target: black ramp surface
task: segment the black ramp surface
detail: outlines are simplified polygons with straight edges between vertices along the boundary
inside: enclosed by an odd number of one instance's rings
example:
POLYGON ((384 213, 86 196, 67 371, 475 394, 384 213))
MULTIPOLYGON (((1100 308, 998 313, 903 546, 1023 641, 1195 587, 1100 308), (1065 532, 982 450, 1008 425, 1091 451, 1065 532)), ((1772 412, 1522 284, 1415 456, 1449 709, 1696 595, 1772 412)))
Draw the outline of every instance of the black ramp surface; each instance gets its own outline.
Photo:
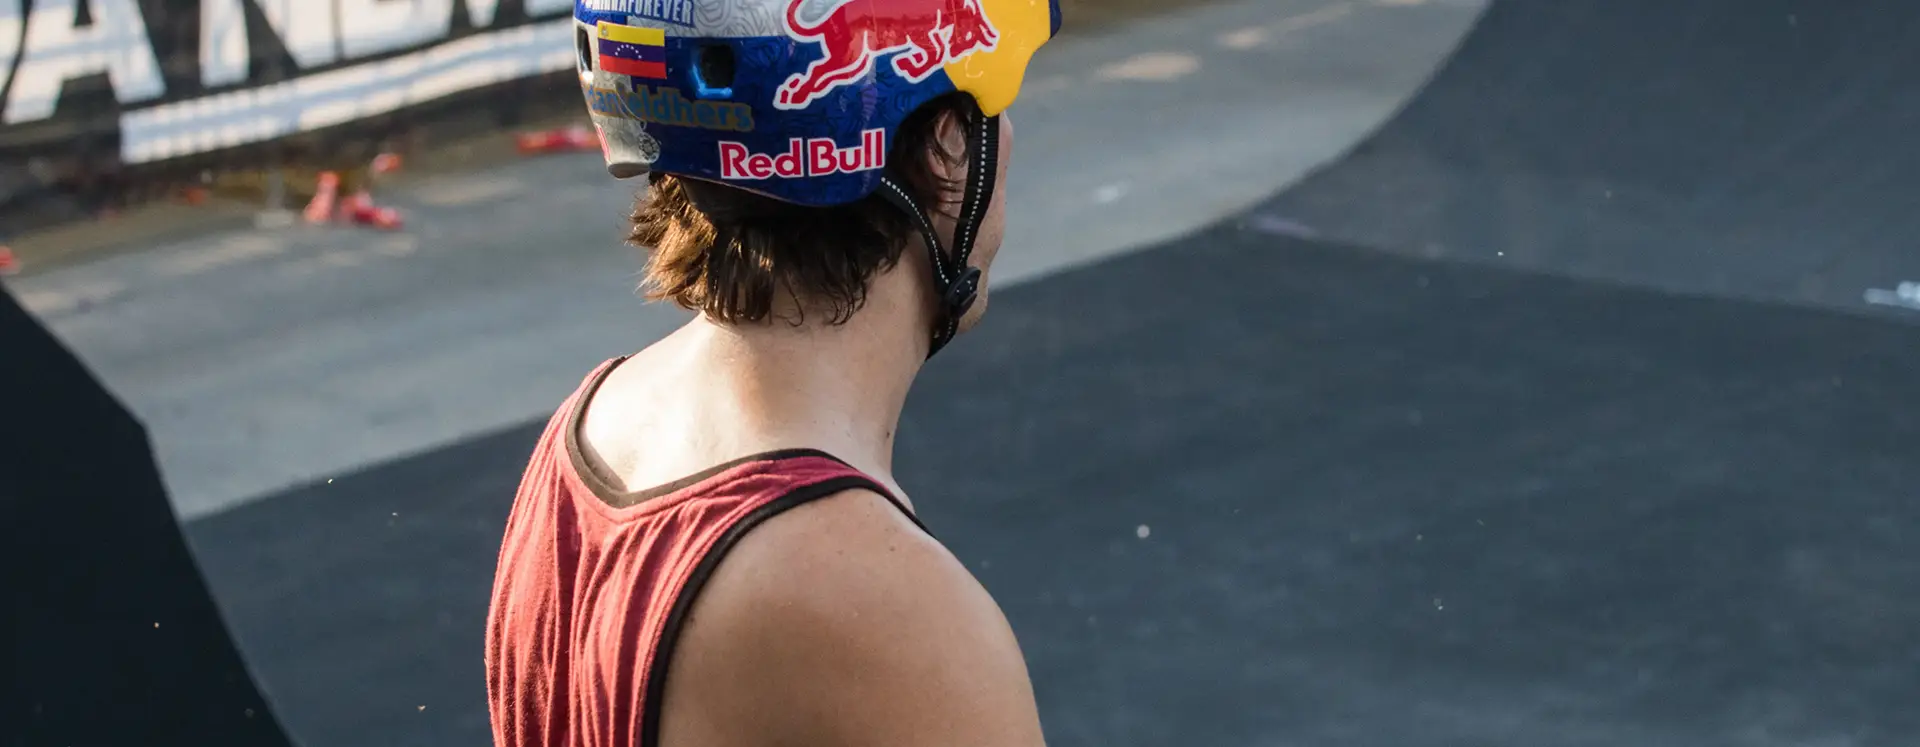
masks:
POLYGON ((243 647, 282 707, 288 730, 307 747, 436 747, 491 744, 482 659, 485 615, 495 562, 514 492, 543 423, 537 423, 290 492, 190 523, 187 531, 243 647))
POLYGON ((1787 300, 1914 317, 1920 297, 1899 305, 1894 289, 1920 277, 1920 155, 1912 140, 1920 128, 1920 2, 1887 0, 1496 0, 1453 58, 1400 114, 1343 160, 1299 185, 1268 208, 1273 216, 1310 227, 1323 237, 1429 256, 1479 260, 1681 290, 1787 300))
MULTIPOLYGON (((1920 328, 1839 314, 1726 300, 1689 299, 1461 264, 1437 264, 1224 229, 996 294, 991 320, 932 367, 917 387, 900 436, 900 476, 933 527, 1002 602, 1032 664, 1050 745, 1119 745, 1904 746, 1920 743, 1920 507, 1911 496, 1920 479, 1920 328)), ((487 740, 481 661, 484 608, 506 507, 539 426, 533 425, 248 506, 191 527, 243 642, 285 706, 292 731, 312 746, 476 744, 487 740)))
POLYGON ((282 746, 290 744, 242 662, 180 532, 151 453, 145 429, 57 339, 0 287, 0 424, 0 744, 6 747, 158 745, 282 746))

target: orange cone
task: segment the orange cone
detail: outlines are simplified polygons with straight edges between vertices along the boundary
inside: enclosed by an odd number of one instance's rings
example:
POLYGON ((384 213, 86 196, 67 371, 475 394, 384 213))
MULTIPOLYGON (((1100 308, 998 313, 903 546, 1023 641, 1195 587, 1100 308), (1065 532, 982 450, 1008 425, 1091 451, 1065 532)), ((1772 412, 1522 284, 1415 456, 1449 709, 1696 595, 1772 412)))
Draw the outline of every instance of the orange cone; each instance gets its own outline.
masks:
POLYGON ((310 223, 323 223, 332 220, 336 214, 340 178, 337 172, 327 171, 321 173, 316 181, 314 197, 304 211, 304 218, 310 223))
POLYGON ((524 154, 530 155, 598 149, 602 147, 601 141, 596 132, 585 127, 575 126, 521 134, 517 136, 516 141, 519 150, 524 154))
POLYGON ((384 230, 397 230, 403 226, 404 222, 398 211, 392 208, 377 206, 370 203, 357 205, 349 211, 350 219, 357 224, 368 226, 384 230))
POLYGON ((372 199, 369 191, 363 187, 341 200, 337 208, 337 214, 350 218, 358 212, 372 208, 372 199))
POLYGON ((371 172, 376 175, 382 175, 397 172, 403 164, 403 160, 401 156, 395 153, 383 152, 372 161, 371 172))
POLYGON ((374 203, 369 192, 363 189, 350 196, 342 203, 341 212, 353 223, 385 230, 396 230, 402 227, 404 223, 398 211, 389 207, 381 207, 374 203))
POLYGON ((20 270, 20 263, 13 250, 9 247, 0 244, 0 276, 11 276, 17 274, 20 270))

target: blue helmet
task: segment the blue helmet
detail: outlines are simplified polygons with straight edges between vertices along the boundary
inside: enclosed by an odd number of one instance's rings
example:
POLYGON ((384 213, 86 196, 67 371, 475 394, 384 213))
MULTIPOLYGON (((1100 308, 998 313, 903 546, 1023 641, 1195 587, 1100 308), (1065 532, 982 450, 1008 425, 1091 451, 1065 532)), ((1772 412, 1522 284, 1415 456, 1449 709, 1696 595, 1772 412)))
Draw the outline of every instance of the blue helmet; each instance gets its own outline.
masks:
POLYGON ((838 206, 878 193, 914 216, 933 255, 934 279, 948 311, 933 339, 935 352, 950 339, 976 292, 980 273, 965 263, 993 188, 998 131, 997 118, 1016 98, 1032 55, 1058 32, 1061 21, 1058 0, 575 0, 578 76, 612 176, 619 178, 664 174, 709 181, 801 205, 838 206), (943 252, 922 207, 886 173, 889 151, 902 122, 921 105, 957 90, 970 95, 976 116, 967 136, 974 164, 950 252, 943 252))
POLYGON ((1030 56, 1056 33, 1061 19, 1056 0, 576 0, 575 13, 579 76, 592 119, 601 133, 609 171, 620 179, 651 172, 709 180, 803 205, 826 206, 853 202, 877 190, 895 132, 907 115, 928 101, 957 90, 970 93, 985 116, 996 116, 1016 99, 1030 56))

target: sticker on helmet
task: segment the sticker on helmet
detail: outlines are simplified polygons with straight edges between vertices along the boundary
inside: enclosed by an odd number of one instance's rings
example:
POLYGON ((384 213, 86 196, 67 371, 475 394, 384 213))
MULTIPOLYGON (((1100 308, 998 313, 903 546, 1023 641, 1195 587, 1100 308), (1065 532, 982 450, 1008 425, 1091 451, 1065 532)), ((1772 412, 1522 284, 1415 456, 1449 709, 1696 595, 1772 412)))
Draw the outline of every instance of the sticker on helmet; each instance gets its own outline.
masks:
POLYGON ((977 0, 903 0, 881 3, 840 0, 787 0, 785 19, 786 32, 795 40, 817 44, 824 56, 785 81, 776 92, 774 107, 783 110, 804 109, 839 87, 856 82, 871 74, 878 58, 891 53, 893 70, 909 82, 920 83, 937 70, 977 51, 993 51, 1000 35, 977 0))
POLYGON ((616 13, 685 26, 693 26, 694 0, 585 0, 584 5, 588 11, 603 13, 616 13))
POLYGON ((663 29, 620 25, 602 21, 597 24, 598 36, 598 67, 606 72, 643 78, 666 79, 665 33, 663 29))
POLYGON ((732 180, 759 180, 771 178, 804 178, 882 169, 886 164, 885 130, 870 129, 862 132, 859 144, 842 148, 830 138, 790 138, 787 152, 779 154, 753 153, 745 143, 726 141, 717 144, 722 178, 732 180))
POLYGON ((651 164, 659 160, 661 148, 660 143, 652 135, 643 131, 638 133, 633 137, 635 153, 642 162, 651 164))
POLYGON ((686 99, 677 89, 639 85, 631 92, 602 87, 592 87, 586 94, 590 111, 595 114, 664 125, 739 132, 753 132, 754 124, 751 107, 740 103, 686 99))

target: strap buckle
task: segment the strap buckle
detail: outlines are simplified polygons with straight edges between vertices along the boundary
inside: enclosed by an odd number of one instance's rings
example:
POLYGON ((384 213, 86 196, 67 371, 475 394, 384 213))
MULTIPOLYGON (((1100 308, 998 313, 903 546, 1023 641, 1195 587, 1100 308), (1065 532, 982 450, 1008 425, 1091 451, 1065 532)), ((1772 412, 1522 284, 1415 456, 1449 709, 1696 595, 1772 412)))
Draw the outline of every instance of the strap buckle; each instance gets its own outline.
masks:
POLYGON ((972 308, 978 298, 978 291, 983 274, 978 268, 969 266, 963 269, 957 279, 948 286, 944 293, 943 304, 946 312, 955 324, 972 308))

